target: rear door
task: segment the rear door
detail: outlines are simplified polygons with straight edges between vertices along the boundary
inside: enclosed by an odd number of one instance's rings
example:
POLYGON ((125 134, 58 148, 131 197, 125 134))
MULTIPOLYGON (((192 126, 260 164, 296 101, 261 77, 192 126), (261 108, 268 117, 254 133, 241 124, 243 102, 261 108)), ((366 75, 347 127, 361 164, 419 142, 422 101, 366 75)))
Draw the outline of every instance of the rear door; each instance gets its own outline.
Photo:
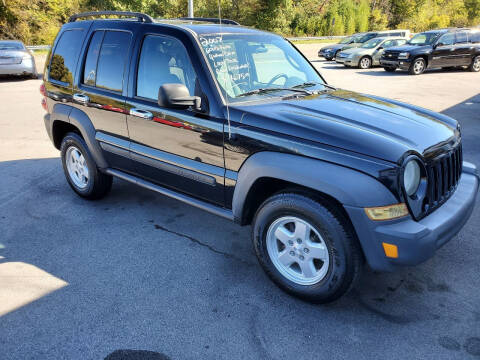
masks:
POLYGON ((470 65, 472 59, 475 52, 475 48, 471 41, 470 31, 460 31, 456 33, 456 47, 455 51, 457 58, 458 65, 466 66, 464 65, 470 65))
POLYGON ((87 115, 95 127, 97 140, 99 140, 110 167, 125 170, 132 170, 128 153, 129 139, 125 106, 126 83, 125 79, 130 57, 128 55, 131 50, 133 34, 133 28, 129 29, 124 23, 120 29, 111 20, 106 27, 100 23, 89 35, 88 43, 83 60, 79 67, 78 85, 74 89, 73 99, 76 107, 87 115))
POLYGON ((144 26, 138 37, 136 63, 132 68, 131 82, 132 88, 127 101, 131 156, 135 164, 135 172, 142 177, 154 182, 215 204, 224 205, 224 181, 223 134, 224 119, 210 116, 208 104, 212 102, 204 92, 201 80, 203 69, 198 58, 190 42, 183 38, 178 38, 170 31, 144 26), (169 108, 158 105, 158 92, 161 85, 170 83, 179 83, 186 86, 191 95, 196 95, 202 97, 202 111, 169 108))

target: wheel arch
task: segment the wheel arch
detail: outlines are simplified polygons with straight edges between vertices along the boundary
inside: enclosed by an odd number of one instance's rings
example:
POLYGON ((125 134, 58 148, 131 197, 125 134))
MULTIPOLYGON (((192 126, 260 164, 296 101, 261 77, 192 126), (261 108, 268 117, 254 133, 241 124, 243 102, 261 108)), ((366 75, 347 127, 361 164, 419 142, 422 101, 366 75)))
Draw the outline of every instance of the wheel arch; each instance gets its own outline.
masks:
POLYGON ((238 174, 232 202, 232 210, 235 221, 243 225, 250 223, 254 213, 264 200, 275 193, 285 189, 294 189, 300 191, 306 191, 339 206, 343 209, 343 205, 355 206, 360 207, 389 205, 397 202, 392 193, 382 184, 372 177, 358 171, 324 161, 291 154, 268 152, 261 152, 253 155, 245 161, 238 174))

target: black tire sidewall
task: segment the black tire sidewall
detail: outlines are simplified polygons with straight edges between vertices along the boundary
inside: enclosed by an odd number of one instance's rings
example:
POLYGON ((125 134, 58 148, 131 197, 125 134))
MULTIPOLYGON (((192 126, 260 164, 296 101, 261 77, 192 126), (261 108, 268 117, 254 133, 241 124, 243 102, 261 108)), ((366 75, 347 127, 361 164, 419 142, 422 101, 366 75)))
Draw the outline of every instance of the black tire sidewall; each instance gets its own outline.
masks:
POLYGON ((83 139, 78 135, 74 133, 69 133, 63 138, 61 146, 61 156, 63 168, 67 181, 72 188, 77 193, 82 196, 88 196, 92 194, 94 190, 95 183, 97 175, 97 170, 96 165, 83 139), (88 184, 86 188, 82 189, 75 185, 70 176, 67 168, 66 161, 66 153, 69 147, 75 146, 82 154, 86 160, 90 177, 88 184))
POLYGON ((331 301, 338 297, 337 292, 342 286, 347 273, 348 257, 348 239, 343 228, 338 223, 334 216, 326 208, 310 199, 305 197, 292 194, 276 196, 266 201, 257 212, 252 230, 252 236, 256 253, 260 263, 271 279, 284 290, 306 300, 316 302, 326 302, 331 301), (272 222, 282 216, 296 216, 312 224, 322 237, 328 249, 329 255, 329 269, 324 278, 314 285, 299 285, 284 277, 276 268, 269 256, 266 243, 266 235, 269 227, 272 222), (290 195, 296 196, 295 201, 292 200, 290 195))

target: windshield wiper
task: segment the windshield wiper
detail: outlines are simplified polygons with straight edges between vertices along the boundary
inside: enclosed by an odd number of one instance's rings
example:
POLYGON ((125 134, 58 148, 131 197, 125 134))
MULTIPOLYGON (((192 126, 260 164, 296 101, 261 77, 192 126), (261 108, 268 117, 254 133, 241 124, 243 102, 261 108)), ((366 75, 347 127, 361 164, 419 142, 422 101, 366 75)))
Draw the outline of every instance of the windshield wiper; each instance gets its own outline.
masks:
POLYGON ((325 87, 334 90, 338 90, 334 87, 324 83, 312 82, 306 82, 304 83, 293 86, 293 88, 300 88, 312 86, 319 85, 321 85, 325 87))
POLYGON ((252 95, 266 93, 276 91, 290 91, 299 92, 308 95, 313 95, 310 91, 293 87, 289 88, 280 88, 274 87, 276 88, 261 88, 246 92, 239 95, 236 97, 240 97, 252 95))

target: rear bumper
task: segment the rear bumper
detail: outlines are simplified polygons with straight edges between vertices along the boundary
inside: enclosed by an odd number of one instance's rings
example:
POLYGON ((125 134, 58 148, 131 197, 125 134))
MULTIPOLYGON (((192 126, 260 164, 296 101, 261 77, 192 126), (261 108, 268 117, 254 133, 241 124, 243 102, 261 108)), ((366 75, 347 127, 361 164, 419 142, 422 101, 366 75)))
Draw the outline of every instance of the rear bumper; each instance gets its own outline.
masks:
POLYGON ((397 267, 416 265, 432 257, 437 249, 441 247, 458 233, 470 217, 474 207, 479 186, 479 178, 475 165, 464 162, 462 175, 456 190, 449 200, 431 214, 418 222, 409 217, 387 222, 372 221, 367 216, 363 208, 345 206, 355 228, 368 262, 371 268, 378 271, 394 271, 397 267), (382 244, 384 242, 396 245, 398 249, 398 258, 386 258, 382 244))
POLYGON ((6 65, 4 64, 0 65, 0 75, 16 75, 31 74, 35 74, 36 72, 35 63, 32 61, 22 61, 22 63, 18 64, 10 64, 6 65))
POLYGON ((404 70, 408 70, 410 67, 410 62, 407 58, 407 60, 388 60, 380 59, 380 66, 385 67, 392 67, 398 69, 404 70))
POLYGON ((51 141, 53 142, 52 129, 50 118, 50 113, 49 115, 48 113, 44 115, 44 122, 47 133, 51 141))

